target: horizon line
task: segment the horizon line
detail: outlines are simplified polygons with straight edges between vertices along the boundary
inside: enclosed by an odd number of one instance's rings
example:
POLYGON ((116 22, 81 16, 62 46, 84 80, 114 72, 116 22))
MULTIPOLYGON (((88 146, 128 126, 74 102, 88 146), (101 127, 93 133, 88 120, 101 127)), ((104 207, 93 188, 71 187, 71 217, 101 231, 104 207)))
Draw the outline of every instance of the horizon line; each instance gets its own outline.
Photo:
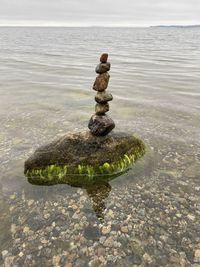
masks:
POLYGON ((175 26, 179 27, 196 26, 200 25, 200 22, 196 23, 172 23, 174 22, 168 23, 161 23, 155 24, 157 23, 147 24, 134 24, 130 23, 122 24, 105 24, 103 25, 99 24, 81 23, 83 24, 75 23, 71 23, 50 21, 45 22, 45 21, 19 21, 20 22, 14 21, 7 22, 5 21, 0 21, 0 27, 57 27, 76 28, 140 28, 168 26, 175 26))
POLYGON ((142 28, 161 27, 191 27, 200 26, 200 24, 171 24, 146 25, 108 25, 96 25, 92 26, 86 25, 85 26, 79 25, 25 25, 20 25, 0 24, 0 26, 1 28, 6 27, 28 27, 48 28, 142 28))

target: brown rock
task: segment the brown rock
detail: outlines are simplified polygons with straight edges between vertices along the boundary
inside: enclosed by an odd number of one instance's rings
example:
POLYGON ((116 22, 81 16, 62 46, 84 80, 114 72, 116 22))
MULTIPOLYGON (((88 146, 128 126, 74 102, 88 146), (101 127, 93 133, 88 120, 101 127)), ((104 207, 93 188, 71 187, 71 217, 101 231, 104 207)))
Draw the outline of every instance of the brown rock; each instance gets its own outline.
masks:
POLYGON ((97 256, 100 257, 105 255, 105 249, 101 247, 99 247, 96 252, 97 256))
POLYGON ((178 266, 180 266, 180 256, 178 255, 171 255, 169 259, 170 261, 171 262, 177 265, 178 266))
MULTIPOLYGON (((104 200, 108 197, 111 187, 108 182, 119 174, 117 170, 113 169, 113 173, 106 177, 98 174, 108 174, 107 169, 108 165, 118 166, 122 159, 125 155, 133 155, 136 160, 143 156, 145 152, 145 146, 142 141, 131 134, 123 133, 116 133, 112 132, 106 136, 115 126, 114 122, 106 115, 103 116, 93 115, 89 127, 92 131, 71 132, 51 142, 38 148, 25 162, 24 167, 24 172, 30 183, 40 185, 51 185, 60 183, 68 184, 72 186, 84 188, 87 190, 87 193, 92 200, 94 209, 97 215, 98 216, 103 218, 102 214, 105 208, 104 200), (92 179, 85 178, 78 169, 79 165, 84 167, 91 166, 94 171, 94 177, 89 177, 92 179), (67 166, 67 173, 62 177, 59 176, 66 170, 63 166, 67 166), (104 169, 100 168, 102 166, 106 167, 105 172, 104 169), (37 173, 41 171, 41 176, 37 173), (53 166, 53 172, 51 172, 53 166)), ((90 225, 85 228, 83 236, 83 240, 87 239, 94 240, 99 240, 101 235, 98 227, 90 225)), ((105 220, 112 220, 115 215, 111 209, 107 213, 105 220)), ((80 217, 78 213, 80 209, 74 209, 77 218, 80 217)), ((75 204, 75 201, 70 201, 69 206, 75 204)), ((68 258, 68 262, 72 262, 73 259, 68 258)), ((124 170, 128 167, 124 166, 124 170)), ((88 174, 84 172, 83 174, 88 174)))
POLYGON ((100 104, 104 104, 108 102, 108 101, 112 101, 113 99, 113 98, 112 94, 104 91, 102 92, 98 92, 95 97, 95 101, 100 104))
POLYGON ((101 92, 107 89, 110 77, 110 76, 107 72, 99 75, 98 75, 94 83, 93 88, 95 90, 101 92))
POLYGON ((129 231, 127 226, 122 226, 121 228, 121 232, 125 233, 129 233, 127 232, 129 231))
POLYGON ((114 121, 108 116, 106 115, 96 115, 96 114, 92 116, 89 122, 88 127, 93 135, 98 136, 104 136, 106 135, 114 129, 115 125, 114 121))
POLYGON ((194 254, 195 257, 194 260, 195 263, 200 263, 200 249, 197 249, 194 254))
MULTIPOLYGON (((92 135, 90 131, 83 131, 79 132, 71 132, 51 142, 36 149, 36 151, 25 161, 24 168, 24 172, 41 169, 47 166, 54 165, 62 166, 65 165, 73 167, 69 170, 72 171, 74 166, 82 165, 87 166, 99 166, 104 164, 106 158, 106 162, 113 163, 121 160, 125 154, 130 155, 134 154, 136 158, 143 155, 145 151, 145 147, 142 141, 131 134, 121 133, 110 133, 110 135, 100 138, 92 135)), ((101 134, 106 128, 106 126, 111 127, 114 123, 110 117, 106 115, 103 116, 93 115, 90 127, 93 128, 94 121, 98 121, 99 125, 96 126, 101 126, 102 130, 98 130, 101 134)), ((114 212, 110 209, 107 215, 108 220, 114 217, 114 212)), ((71 207, 75 202, 69 202, 71 207)), ((39 176, 36 173, 36 178, 39 176)), ((91 232, 90 227, 89 230, 91 232)))
POLYGON ((96 70, 95 68, 96 73, 101 74, 106 72, 110 70, 110 66, 111 66, 109 62, 105 63, 101 63, 97 65, 96 70))
POLYGON ((107 53, 103 53, 100 58, 100 62, 105 63, 106 63, 108 58, 108 54, 107 53))
POLYGON ((107 112, 109 111, 109 104, 107 103, 105 104, 96 104, 95 109, 96 114, 99 115, 103 115, 107 112))
POLYGON ((111 237, 108 237, 105 241, 103 245, 106 247, 113 247, 114 240, 113 236, 109 236, 111 237))
POLYGON ((111 229, 111 225, 107 225, 109 226, 103 226, 102 229, 102 234, 105 235, 109 233, 110 233, 111 229))

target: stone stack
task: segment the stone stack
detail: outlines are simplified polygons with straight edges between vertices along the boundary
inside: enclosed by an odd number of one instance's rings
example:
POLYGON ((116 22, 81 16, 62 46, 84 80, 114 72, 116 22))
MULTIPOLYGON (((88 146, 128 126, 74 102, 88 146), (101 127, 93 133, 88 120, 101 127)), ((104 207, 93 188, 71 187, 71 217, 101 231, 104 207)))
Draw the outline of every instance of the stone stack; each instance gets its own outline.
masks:
POLYGON ((109 111, 109 106, 108 101, 112 101, 113 97, 111 93, 107 92, 108 83, 109 83, 110 76, 108 72, 110 69, 110 64, 111 63, 107 62, 108 57, 108 54, 102 54, 100 58, 100 62, 97 66, 95 70, 98 75, 94 83, 93 88, 97 93, 95 97, 95 100, 97 103, 95 107, 95 113, 91 118, 89 122, 88 126, 92 134, 96 136, 104 136, 114 129, 115 125, 114 121, 107 115, 105 113, 109 111))

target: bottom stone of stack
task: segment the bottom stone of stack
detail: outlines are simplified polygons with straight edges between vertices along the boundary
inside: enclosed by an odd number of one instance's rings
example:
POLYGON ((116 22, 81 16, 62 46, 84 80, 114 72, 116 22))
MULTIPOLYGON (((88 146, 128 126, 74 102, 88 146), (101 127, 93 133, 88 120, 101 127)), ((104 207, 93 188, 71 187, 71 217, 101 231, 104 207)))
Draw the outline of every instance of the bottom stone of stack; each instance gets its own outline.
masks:
POLYGON ((110 132, 115 128, 115 124, 113 120, 107 115, 98 115, 94 114, 91 118, 89 122, 88 127, 93 135, 98 136, 104 136, 108 134, 110 132))

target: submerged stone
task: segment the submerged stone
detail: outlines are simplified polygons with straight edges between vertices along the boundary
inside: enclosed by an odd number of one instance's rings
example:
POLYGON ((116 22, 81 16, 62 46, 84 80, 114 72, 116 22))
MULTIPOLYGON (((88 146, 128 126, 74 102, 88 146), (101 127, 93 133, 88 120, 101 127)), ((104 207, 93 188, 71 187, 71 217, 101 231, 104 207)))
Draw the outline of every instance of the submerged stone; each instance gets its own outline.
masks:
POLYGON ((145 153, 145 147, 143 142, 134 136, 123 133, 115 133, 102 137, 93 136, 90 132, 86 132, 69 133, 61 138, 39 148, 30 157, 25 163, 24 173, 28 178, 29 182, 36 184, 47 184, 66 183, 77 186, 93 182, 101 181, 103 180, 108 181, 112 179, 128 169, 133 163, 145 153))
POLYGON ((107 115, 98 115, 94 114, 91 118, 89 122, 88 127, 93 135, 98 136, 104 136, 111 132, 115 127, 115 124, 113 120, 107 115))
POLYGON ((200 178, 200 162, 195 162, 193 163, 186 169, 184 173, 185 177, 190 178, 200 178))

